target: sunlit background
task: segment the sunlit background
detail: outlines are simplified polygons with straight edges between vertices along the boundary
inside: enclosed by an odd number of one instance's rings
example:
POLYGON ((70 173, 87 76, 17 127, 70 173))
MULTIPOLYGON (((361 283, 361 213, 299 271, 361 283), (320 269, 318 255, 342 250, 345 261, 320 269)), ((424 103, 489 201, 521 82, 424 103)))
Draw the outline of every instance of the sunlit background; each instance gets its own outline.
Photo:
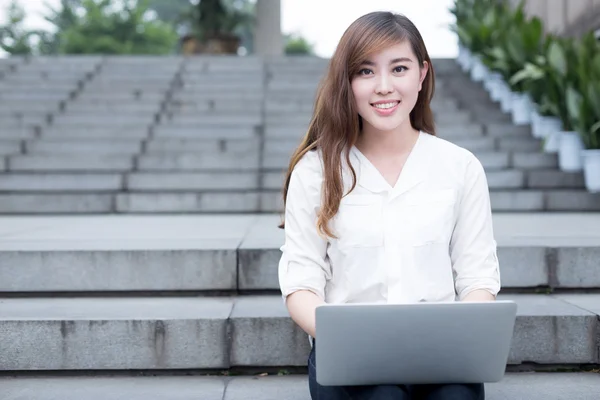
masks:
MULTIPOLYGON (((339 39, 345 30, 356 18, 371 11, 386 10, 402 13, 411 19, 419 29, 425 41, 431 57, 450 58, 457 57, 457 42, 456 35, 448 29, 453 18, 448 9, 453 4, 453 0, 422 0, 418 1, 398 0, 372 0, 367 2, 360 0, 281 0, 282 8, 282 33, 292 33, 301 35, 314 45, 315 54, 322 57, 330 57, 334 50, 339 39)), ((60 4, 60 0, 28 0, 20 2, 27 14, 25 27, 31 29, 51 29, 52 27, 42 16, 47 8, 46 4, 56 8, 60 4)), ((0 0, 0 21, 5 22, 5 9, 12 0, 0 0)))

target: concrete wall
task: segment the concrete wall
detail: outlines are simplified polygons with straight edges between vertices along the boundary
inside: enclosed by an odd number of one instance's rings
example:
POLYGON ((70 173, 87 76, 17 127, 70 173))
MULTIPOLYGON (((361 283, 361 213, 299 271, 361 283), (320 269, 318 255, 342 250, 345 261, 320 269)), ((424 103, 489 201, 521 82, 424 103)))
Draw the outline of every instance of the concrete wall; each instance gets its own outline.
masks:
MULTIPOLYGON (((526 5, 526 10, 529 15, 534 15, 539 17, 543 20, 547 32, 569 35, 579 35, 593 29, 600 29, 600 0, 527 0, 526 5)), ((518 4, 520 0, 508 0, 514 5, 518 4)))

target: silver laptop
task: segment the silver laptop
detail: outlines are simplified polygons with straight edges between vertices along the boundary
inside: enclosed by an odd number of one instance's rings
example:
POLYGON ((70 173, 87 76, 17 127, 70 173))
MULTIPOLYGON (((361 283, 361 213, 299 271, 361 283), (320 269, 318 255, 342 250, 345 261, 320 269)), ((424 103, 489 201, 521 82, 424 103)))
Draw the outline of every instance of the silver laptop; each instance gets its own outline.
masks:
POLYGON ((422 303, 401 305, 383 304, 326 304, 316 309, 316 381, 322 385, 426 384, 431 383, 483 383, 500 381, 504 375, 512 338, 516 316, 517 306, 513 301, 422 303))

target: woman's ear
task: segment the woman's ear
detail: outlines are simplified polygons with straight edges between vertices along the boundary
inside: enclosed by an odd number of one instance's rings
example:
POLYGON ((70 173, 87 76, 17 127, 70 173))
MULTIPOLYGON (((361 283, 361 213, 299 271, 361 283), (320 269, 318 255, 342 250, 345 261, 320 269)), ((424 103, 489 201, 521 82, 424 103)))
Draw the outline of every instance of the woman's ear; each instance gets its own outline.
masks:
POLYGON ((420 69, 420 77, 419 86, 419 90, 420 92, 422 88, 422 84, 424 80, 427 75, 429 68, 429 64, 426 60, 425 62, 424 60, 423 65, 420 69))

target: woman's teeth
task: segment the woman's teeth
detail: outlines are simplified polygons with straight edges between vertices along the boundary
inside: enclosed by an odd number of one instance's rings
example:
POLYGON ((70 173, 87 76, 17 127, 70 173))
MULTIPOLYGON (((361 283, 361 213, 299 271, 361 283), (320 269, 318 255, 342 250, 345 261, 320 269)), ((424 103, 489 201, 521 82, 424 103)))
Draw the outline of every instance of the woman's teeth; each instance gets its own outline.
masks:
POLYGON ((398 102, 389 102, 391 103, 374 104, 373 106, 377 108, 383 109, 387 109, 392 108, 398 104, 398 102))

